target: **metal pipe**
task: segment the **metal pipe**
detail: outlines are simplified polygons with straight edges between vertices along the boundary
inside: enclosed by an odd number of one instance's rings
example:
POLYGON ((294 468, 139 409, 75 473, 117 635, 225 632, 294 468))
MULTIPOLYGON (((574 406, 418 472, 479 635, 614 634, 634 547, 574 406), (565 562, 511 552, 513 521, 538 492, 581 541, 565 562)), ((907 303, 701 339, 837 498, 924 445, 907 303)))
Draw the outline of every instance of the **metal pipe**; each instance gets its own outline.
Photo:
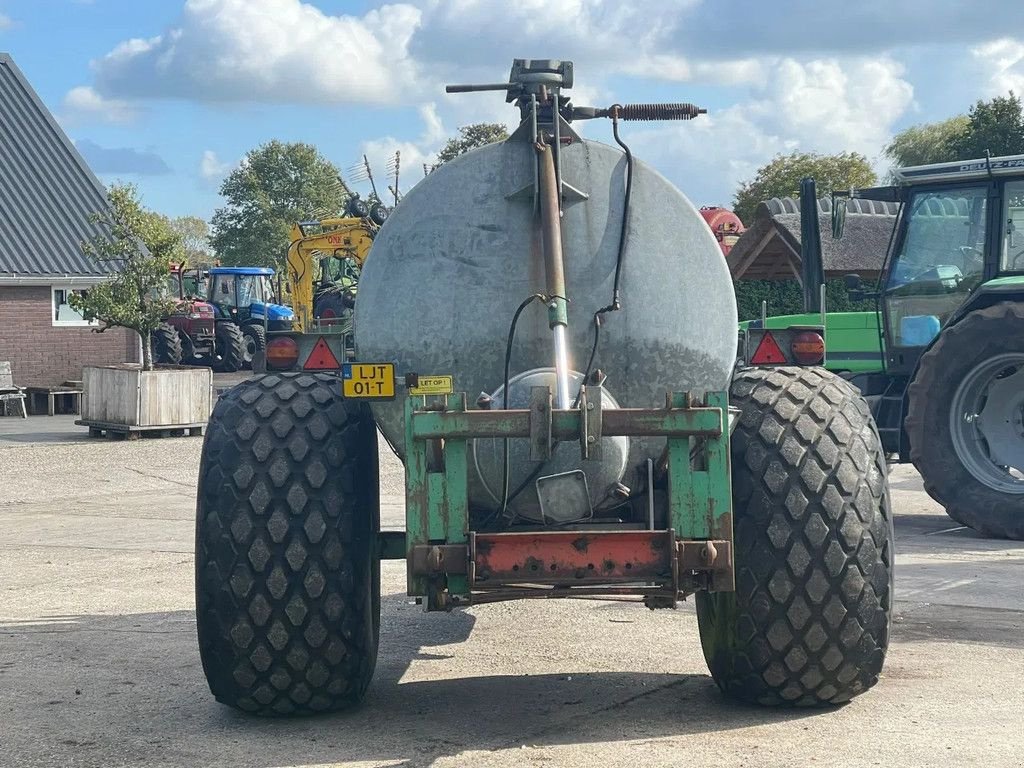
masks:
POLYGON ((549 299, 549 326, 553 333, 554 361, 556 376, 556 408, 563 410, 571 408, 571 398, 569 394, 569 357, 566 330, 568 319, 560 222, 559 197, 553 153, 550 145, 540 140, 537 145, 540 185, 541 231, 543 244, 547 295, 549 299))
POLYGON ((553 330, 556 378, 556 386, 555 401, 559 409, 567 409, 571 407, 572 399, 569 386, 569 376, 568 345, 565 325, 556 325, 553 330))

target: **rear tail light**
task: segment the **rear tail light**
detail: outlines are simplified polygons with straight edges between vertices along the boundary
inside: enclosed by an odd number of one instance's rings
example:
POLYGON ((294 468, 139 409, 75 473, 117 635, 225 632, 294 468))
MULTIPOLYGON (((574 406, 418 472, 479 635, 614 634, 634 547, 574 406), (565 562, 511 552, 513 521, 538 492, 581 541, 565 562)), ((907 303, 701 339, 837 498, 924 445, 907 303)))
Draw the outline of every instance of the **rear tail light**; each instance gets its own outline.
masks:
POLYGON ((800 365, 819 365, 824 362, 825 352, 825 343, 821 335, 813 331, 806 331, 795 335, 791 345, 791 350, 794 358, 800 365))
POLYGON ((298 346, 294 339, 287 337, 279 337, 268 342, 265 353, 267 367, 280 370, 288 369, 294 367, 298 360, 299 354, 298 346))

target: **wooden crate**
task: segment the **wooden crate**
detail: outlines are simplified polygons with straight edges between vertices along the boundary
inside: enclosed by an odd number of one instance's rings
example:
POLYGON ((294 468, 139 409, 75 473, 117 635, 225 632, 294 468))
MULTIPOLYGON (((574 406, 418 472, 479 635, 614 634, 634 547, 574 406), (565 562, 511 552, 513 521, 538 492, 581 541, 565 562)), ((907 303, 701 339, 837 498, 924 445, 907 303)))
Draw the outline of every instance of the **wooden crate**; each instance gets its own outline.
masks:
POLYGON ((119 425, 141 427, 205 424, 211 412, 213 403, 212 370, 204 367, 162 366, 152 371, 143 371, 139 365, 124 364, 108 366, 91 366, 83 369, 83 394, 81 406, 81 422, 108 425, 119 425))

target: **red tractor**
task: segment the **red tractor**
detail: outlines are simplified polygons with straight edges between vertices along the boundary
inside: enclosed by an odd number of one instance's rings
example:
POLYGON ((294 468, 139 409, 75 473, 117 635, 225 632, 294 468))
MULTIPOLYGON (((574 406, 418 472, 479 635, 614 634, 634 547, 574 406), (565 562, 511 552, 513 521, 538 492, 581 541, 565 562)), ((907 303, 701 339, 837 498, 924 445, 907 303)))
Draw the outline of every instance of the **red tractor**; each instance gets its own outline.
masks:
POLYGON ((179 298, 176 310, 168 316, 151 337, 154 358, 156 362, 168 364, 182 364, 209 365, 217 362, 215 350, 215 317, 213 308, 209 303, 195 299, 202 294, 201 287, 202 274, 198 269, 187 270, 181 265, 172 265, 168 278, 167 294, 179 298))

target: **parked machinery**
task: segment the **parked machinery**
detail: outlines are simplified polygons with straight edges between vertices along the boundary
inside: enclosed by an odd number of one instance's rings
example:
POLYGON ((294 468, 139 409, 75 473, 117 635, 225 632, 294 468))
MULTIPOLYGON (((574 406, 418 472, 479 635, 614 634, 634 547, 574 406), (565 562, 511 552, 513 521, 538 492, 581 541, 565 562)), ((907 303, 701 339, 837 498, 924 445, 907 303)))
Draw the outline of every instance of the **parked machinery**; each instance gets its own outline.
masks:
MULTIPOLYGON (((856 275, 847 278, 854 298, 876 300, 876 312, 828 313, 828 366, 837 368, 866 395, 890 460, 914 463, 928 491, 955 521, 991 536, 1024 540, 1024 155, 973 160, 896 169, 894 185, 852 191, 852 197, 898 204, 898 213, 878 286, 867 290, 856 275)), ((817 317, 821 309, 818 289, 823 273, 815 203, 802 213, 805 222, 814 219, 815 228, 801 239, 807 315, 768 318, 765 326, 776 327, 817 317)), ((834 236, 842 236, 846 211, 846 193, 833 198, 834 236)), ((815 201, 812 179, 802 199, 815 201)))
POLYGON ((234 371, 251 366, 254 356, 266 349, 267 331, 290 329, 295 318, 291 308, 274 302, 273 269, 257 267, 218 267, 209 269, 208 299, 216 311, 216 336, 218 360, 223 370, 234 371))
POLYGON ((177 298, 177 307, 151 335, 151 342, 155 361, 164 364, 211 364, 215 355, 215 315, 213 307, 209 303, 197 299, 196 286, 199 270, 189 270, 183 265, 171 265, 167 283, 166 295, 177 298))
MULTIPOLYGON (((718 244, 696 208, 661 175, 632 156, 618 132, 624 120, 696 118, 703 110, 689 104, 617 105, 604 109, 574 107, 567 94, 573 82, 572 62, 516 59, 507 83, 449 88, 454 91, 498 90, 519 108, 522 122, 510 138, 445 163, 410 191, 380 230, 362 274, 355 309, 356 359, 336 374, 272 373, 237 386, 219 398, 204 447, 197 504, 197 622, 203 670, 217 700, 250 712, 272 715, 336 710, 361 700, 373 674, 380 629, 380 560, 405 559, 407 591, 430 612, 516 598, 632 597, 658 609, 695 594, 701 640, 712 675, 726 695, 763 704, 822 705, 846 701, 876 683, 885 657, 892 604, 892 536, 884 455, 866 404, 850 384, 822 369, 784 366, 735 371, 736 309, 731 280, 718 244), (377 434, 385 435, 405 464, 406 524, 402 532, 380 532, 377 434), (620 149, 580 138, 573 121, 608 117, 620 149)), ((509 624, 509 642, 527 629, 509 624)))
POLYGON ((287 260, 295 316, 294 330, 301 333, 311 331, 315 325, 334 326, 340 331, 351 332, 351 313, 360 272, 365 262, 376 233, 386 217, 386 209, 379 205, 376 218, 354 216, 296 223, 292 228, 287 260), (322 319, 327 322, 317 323, 313 321, 322 319))

